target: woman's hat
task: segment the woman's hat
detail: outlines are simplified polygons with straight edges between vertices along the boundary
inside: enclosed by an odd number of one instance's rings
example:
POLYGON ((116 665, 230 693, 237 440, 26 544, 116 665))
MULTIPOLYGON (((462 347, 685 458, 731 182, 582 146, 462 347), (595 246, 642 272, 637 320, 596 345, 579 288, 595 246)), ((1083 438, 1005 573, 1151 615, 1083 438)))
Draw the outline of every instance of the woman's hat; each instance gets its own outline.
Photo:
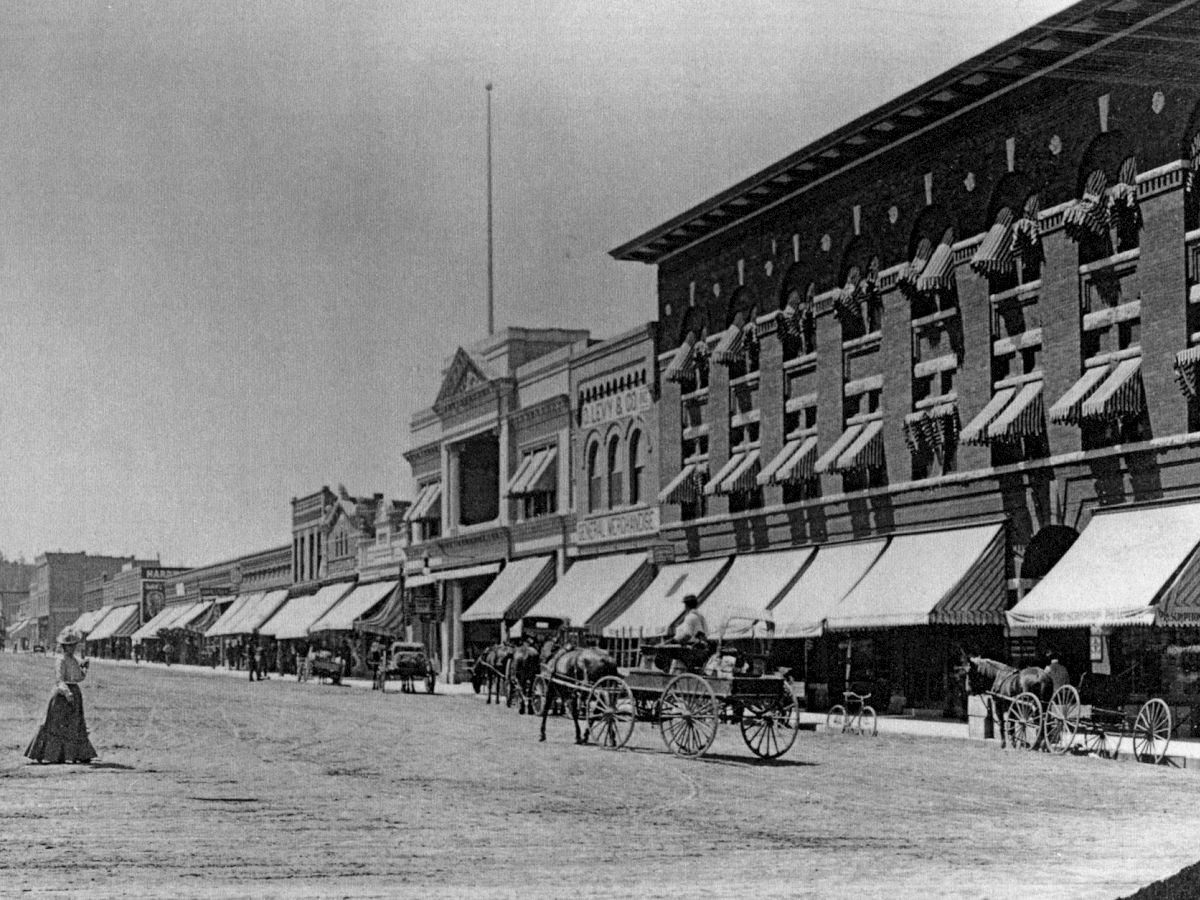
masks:
POLYGON ((76 628, 67 626, 58 636, 57 643, 63 646, 80 644, 83 640, 83 636, 80 630, 76 628))

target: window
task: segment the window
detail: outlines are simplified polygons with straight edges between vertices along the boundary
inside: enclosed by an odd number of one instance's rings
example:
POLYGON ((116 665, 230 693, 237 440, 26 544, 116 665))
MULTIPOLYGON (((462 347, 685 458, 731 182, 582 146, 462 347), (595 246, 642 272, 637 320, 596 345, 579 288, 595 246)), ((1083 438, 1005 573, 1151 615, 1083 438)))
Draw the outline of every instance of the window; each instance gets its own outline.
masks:
POLYGON ((620 442, 618 437, 614 435, 609 442, 607 452, 607 465, 608 487, 607 500, 609 509, 622 505, 623 474, 623 466, 620 453, 620 442))
POLYGON ((642 502, 644 489, 644 473, 646 462, 646 455, 645 444, 640 431, 634 431, 630 437, 629 450, 629 502, 632 506, 642 502))
POLYGON ((595 441, 589 448, 587 456, 588 500, 588 508, 590 512, 596 512, 603 508, 603 483, 599 459, 600 444, 595 441))

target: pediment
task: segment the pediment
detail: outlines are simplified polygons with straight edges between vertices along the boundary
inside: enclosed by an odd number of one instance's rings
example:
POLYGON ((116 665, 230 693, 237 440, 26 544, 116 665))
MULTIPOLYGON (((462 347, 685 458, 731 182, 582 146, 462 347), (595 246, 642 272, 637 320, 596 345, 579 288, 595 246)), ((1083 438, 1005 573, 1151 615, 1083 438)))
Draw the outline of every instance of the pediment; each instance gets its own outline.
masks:
POLYGON ((480 387, 490 383, 489 376, 469 354, 460 346, 444 376, 440 390, 434 405, 435 409, 453 403, 456 399, 472 394, 480 387))

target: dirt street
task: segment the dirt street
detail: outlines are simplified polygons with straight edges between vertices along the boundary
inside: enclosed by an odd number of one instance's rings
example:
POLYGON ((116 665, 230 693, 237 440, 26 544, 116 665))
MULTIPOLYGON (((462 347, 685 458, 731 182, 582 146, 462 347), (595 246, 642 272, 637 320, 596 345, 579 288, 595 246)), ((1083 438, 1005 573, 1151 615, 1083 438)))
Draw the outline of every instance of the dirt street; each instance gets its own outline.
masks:
POLYGON ((735 728, 724 728, 707 760, 684 760, 667 753, 655 729, 638 723, 629 752, 574 747, 569 722, 551 719, 547 744, 537 744, 535 722, 473 696, 388 693, 279 680, 256 683, 214 673, 95 664, 83 690, 99 764, 90 767, 29 765, 20 755, 45 710, 53 675, 52 657, 2 655, 0 659, 0 813, 5 851, 0 860, 0 893, 69 896, 536 897, 813 896, 1114 898, 1196 862, 1200 779, 1179 771, 1103 760, 1005 752, 978 743, 893 736, 873 738, 803 733, 784 760, 766 765, 751 757, 735 728))

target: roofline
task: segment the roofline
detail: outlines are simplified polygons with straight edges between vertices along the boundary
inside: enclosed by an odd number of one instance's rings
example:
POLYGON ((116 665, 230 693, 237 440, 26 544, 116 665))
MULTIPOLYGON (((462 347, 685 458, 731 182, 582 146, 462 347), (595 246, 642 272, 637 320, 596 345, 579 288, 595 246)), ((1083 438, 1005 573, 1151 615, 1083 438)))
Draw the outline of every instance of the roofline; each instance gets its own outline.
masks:
POLYGON ((1083 0, 864 114, 731 187, 608 252, 614 259, 654 264, 785 201, 987 101, 1112 42, 1159 19, 1194 5, 1199 0, 1181 0, 1171 4, 1137 2, 1129 10, 1130 0, 1083 0), (1100 13, 1127 16, 1136 7, 1138 17, 1110 33, 1072 29, 1100 13), (662 248, 651 246, 707 216, 720 216, 721 222, 701 224, 698 231, 662 248), (1049 39, 1090 35, 1097 37, 1083 48, 1044 46, 1049 39), (1023 68, 1025 61, 1015 55, 1021 49, 1045 59, 1033 68, 1023 68), (721 209, 727 205, 748 207, 743 213, 733 213, 721 209), (771 195, 754 207, 749 194, 771 195), (828 160, 841 158, 849 153, 852 157, 828 167, 828 160), (979 85, 968 85, 970 78, 983 78, 979 85), (943 107, 930 119, 930 107, 943 107), (991 83, 986 90, 970 90, 991 83), (812 172, 807 177, 796 172, 812 172))

